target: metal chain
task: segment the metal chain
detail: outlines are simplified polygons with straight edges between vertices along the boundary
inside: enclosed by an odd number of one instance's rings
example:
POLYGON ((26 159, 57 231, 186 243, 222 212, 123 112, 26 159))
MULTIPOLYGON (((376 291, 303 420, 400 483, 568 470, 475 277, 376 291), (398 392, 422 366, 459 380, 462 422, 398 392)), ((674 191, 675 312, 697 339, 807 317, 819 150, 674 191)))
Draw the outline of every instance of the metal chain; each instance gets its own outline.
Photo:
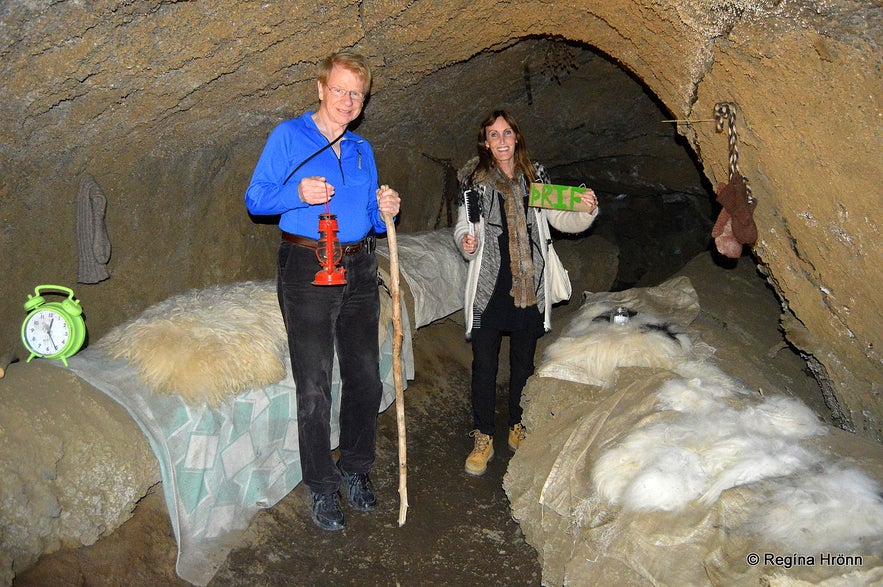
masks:
POLYGON ((725 124, 727 124, 728 137, 729 143, 729 177, 731 180, 734 174, 739 173, 743 178, 746 189, 746 192, 750 202, 754 201, 748 179, 740 172, 738 161, 739 157, 738 146, 738 137, 736 127, 736 104, 728 102, 720 102, 715 105, 714 110, 716 125, 716 132, 722 132, 725 124))

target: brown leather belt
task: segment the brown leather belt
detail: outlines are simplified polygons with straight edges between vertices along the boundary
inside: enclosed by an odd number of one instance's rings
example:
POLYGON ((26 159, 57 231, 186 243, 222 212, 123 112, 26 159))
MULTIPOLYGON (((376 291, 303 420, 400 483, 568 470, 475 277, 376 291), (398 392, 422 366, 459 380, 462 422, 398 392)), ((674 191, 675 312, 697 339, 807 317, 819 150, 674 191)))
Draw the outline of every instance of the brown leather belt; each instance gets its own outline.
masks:
MULTIPOLYGON (((282 231, 282 239, 295 245, 307 248, 314 249, 318 248, 318 241, 316 240, 282 231)), ((358 253, 363 248, 363 241, 352 243, 342 243, 340 245, 344 255, 350 255, 358 253)))

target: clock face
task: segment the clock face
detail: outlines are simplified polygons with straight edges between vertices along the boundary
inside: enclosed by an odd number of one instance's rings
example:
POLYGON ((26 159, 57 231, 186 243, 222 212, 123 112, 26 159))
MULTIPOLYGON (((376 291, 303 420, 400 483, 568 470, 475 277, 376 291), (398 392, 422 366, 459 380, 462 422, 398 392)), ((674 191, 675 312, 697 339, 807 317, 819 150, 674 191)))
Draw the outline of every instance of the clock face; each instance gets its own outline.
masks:
POLYGON ((48 309, 36 311, 28 317, 23 332, 27 343, 32 351, 42 356, 53 356, 64 349, 71 337, 70 325, 58 312, 48 309))

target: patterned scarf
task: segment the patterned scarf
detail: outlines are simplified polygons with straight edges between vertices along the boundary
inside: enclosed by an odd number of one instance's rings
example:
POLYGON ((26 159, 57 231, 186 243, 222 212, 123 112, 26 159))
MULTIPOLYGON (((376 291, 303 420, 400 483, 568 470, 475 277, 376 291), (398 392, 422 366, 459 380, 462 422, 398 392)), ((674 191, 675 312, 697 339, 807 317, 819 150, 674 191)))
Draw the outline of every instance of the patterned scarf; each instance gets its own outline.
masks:
MULTIPOLYGON (((481 214, 485 221, 484 241, 482 258, 473 308, 474 320, 474 328, 480 328, 482 315, 488 304, 494 290, 501 261, 498 240, 502 232, 502 206, 497 204, 502 198, 495 185, 502 176, 496 171, 474 173, 479 159, 476 155, 458 171, 458 179, 461 183, 461 191, 470 187, 477 190, 480 196, 481 214)), ((544 269, 541 258, 537 255, 537 262, 533 263, 535 272, 534 281, 534 293, 537 305, 540 309, 544 308, 543 274, 544 269)), ((529 221, 533 218, 525 214, 530 241, 529 246, 539 251, 540 238, 536 222, 529 221)), ((543 165, 534 163, 538 182, 549 183, 549 179, 543 165)), ((525 178, 520 176, 516 186, 520 183, 522 196, 526 193, 527 187, 525 178)), ((509 182, 504 180, 505 191, 510 191, 509 182)), ((510 260, 517 256, 510 253, 510 260)))
POLYGON ((535 274, 533 262, 531 256, 531 244, 528 232, 524 207, 523 203, 521 182, 509 179, 498 170, 494 188, 502 194, 509 236, 508 241, 512 279, 512 286, 510 293, 514 298, 516 308, 526 308, 537 304, 535 292, 535 274))

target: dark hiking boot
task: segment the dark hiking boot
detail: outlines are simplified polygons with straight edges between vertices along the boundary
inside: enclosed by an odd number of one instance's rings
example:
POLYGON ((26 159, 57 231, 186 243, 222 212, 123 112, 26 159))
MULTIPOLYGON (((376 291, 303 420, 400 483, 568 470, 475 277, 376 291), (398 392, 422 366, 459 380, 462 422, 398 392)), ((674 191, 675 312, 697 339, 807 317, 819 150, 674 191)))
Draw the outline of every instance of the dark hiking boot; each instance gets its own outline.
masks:
POLYGON ((370 512, 377 508, 377 499, 368 473, 347 473, 338 465, 342 479, 342 490, 348 501, 354 508, 362 512, 370 512))
POLYGON ((343 513, 340 507, 337 492, 331 493, 314 493, 311 489, 309 493, 311 508, 311 517, 314 523, 320 528, 327 531, 335 531, 345 529, 345 522, 343 513))

